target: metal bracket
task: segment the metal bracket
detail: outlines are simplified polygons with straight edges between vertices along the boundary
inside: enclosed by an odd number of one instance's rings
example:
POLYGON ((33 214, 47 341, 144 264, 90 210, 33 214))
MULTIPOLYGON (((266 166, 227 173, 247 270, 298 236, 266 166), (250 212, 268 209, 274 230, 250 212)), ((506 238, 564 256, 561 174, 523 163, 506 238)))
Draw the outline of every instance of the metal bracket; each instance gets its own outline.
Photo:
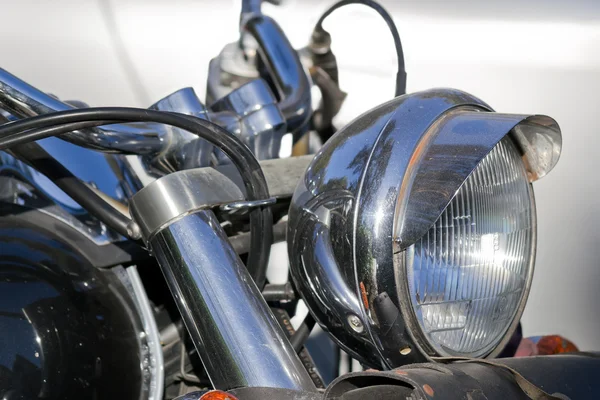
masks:
POLYGON ((271 198, 261 200, 249 201, 240 201, 222 205, 220 206, 220 210, 227 211, 236 212, 240 210, 246 210, 252 208, 266 206, 275 204, 277 200, 275 197, 269 197, 271 198))

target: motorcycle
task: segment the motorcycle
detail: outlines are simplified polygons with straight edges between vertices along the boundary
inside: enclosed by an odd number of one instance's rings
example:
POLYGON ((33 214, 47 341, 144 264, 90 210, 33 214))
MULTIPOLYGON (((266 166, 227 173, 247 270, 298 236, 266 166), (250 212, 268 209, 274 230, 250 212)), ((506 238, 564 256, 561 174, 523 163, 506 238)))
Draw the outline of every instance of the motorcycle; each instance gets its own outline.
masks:
POLYGON ((190 87, 179 90, 146 109, 115 107, 91 108, 81 101, 62 101, 0 69, 0 307, 0 394, 3 399, 267 399, 443 398, 591 398, 598 389, 592 375, 600 366, 594 353, 498 359, 518 325, 533 278, 536 243, 536 213, 532 183, 549 173, 558 161, 563 143, 558 123, 548 116, 500 114, 479 98, 456 89, 436 89, 406 94, 406 75, 400 37, 389 14, 374 1, 338 1, 320 18, 306 47, 295 51, 276 22, 262 13, 260 0, 243 0, 240 18, 240 41, 229 44, 210 63, 204 104, 190 87), (371 7, 383 17, 394 37, 398 62, 394 98, 364 113, 338 131, 332 121, 344 102, 331 36, 322 23, 335 10, 353 2, 371 7), (326 386, 304 344, 317 323, 339 348, 363 365, 366 370, 344 374, 326 386), (266 275, 273 243, 287 242, 290 279, 286 284, 269 283, 266 275), (311 311, 295 329, 290 321, 301 299, 311 311), (279 158, 284 137, 293 138, 293 156, 279 158))

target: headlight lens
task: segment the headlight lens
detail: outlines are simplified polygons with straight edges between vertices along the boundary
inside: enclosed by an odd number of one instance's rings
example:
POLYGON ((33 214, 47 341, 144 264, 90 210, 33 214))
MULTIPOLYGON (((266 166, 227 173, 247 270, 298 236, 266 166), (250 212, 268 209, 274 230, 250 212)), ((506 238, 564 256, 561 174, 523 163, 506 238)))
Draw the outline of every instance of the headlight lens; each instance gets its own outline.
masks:
POLYGON ((446 209, 426 235, 407 250, 404 257, 412 308, 426 340, 439 354, 477 357, 485 356, 498 344, 511 324, 530 284, 534 254, 535 212, 532 190, 519 151, 507 135, 480 163, 458 190, 446 209))

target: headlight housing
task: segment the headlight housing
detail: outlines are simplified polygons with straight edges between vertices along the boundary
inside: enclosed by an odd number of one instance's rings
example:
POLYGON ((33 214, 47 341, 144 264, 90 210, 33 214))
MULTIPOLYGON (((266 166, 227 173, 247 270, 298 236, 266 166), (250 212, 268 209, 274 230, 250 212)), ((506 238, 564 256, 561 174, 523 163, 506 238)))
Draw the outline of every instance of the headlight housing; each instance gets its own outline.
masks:
POLYGON ((524 307, 532 278, 536 235, 535 206, 531 182, 546 174, 558 161, 561 145, 560 131, 555 121, 546 116, 525 116, 493 113, 489 106, 473 96, 454 90, 432 90, 399 97, 364 114, 332 137, 315 157, 298 186, 290 210, 288 238, 292 277, 314 316, 339 344, 355 358, 374 367, 392 368, 406 363, 423 361, 432 356, 494 357, 501 350, 516 326, 524 307))

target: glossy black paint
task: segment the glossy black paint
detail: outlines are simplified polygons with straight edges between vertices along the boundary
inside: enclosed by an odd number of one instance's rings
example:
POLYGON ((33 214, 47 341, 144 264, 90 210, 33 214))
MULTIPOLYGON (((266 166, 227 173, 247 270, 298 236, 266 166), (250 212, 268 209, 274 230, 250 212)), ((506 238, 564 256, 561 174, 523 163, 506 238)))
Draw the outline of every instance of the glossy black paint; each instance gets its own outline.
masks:
POLYGON ((112 272, 96 269, 73 248, 58 240, 56 236, 33 225, 16 225, 0 218, 0 399, 139 399, 142 386, 140 348, 138 336, 139 321, 132 311, 131 300, 120 282, 112 272))

